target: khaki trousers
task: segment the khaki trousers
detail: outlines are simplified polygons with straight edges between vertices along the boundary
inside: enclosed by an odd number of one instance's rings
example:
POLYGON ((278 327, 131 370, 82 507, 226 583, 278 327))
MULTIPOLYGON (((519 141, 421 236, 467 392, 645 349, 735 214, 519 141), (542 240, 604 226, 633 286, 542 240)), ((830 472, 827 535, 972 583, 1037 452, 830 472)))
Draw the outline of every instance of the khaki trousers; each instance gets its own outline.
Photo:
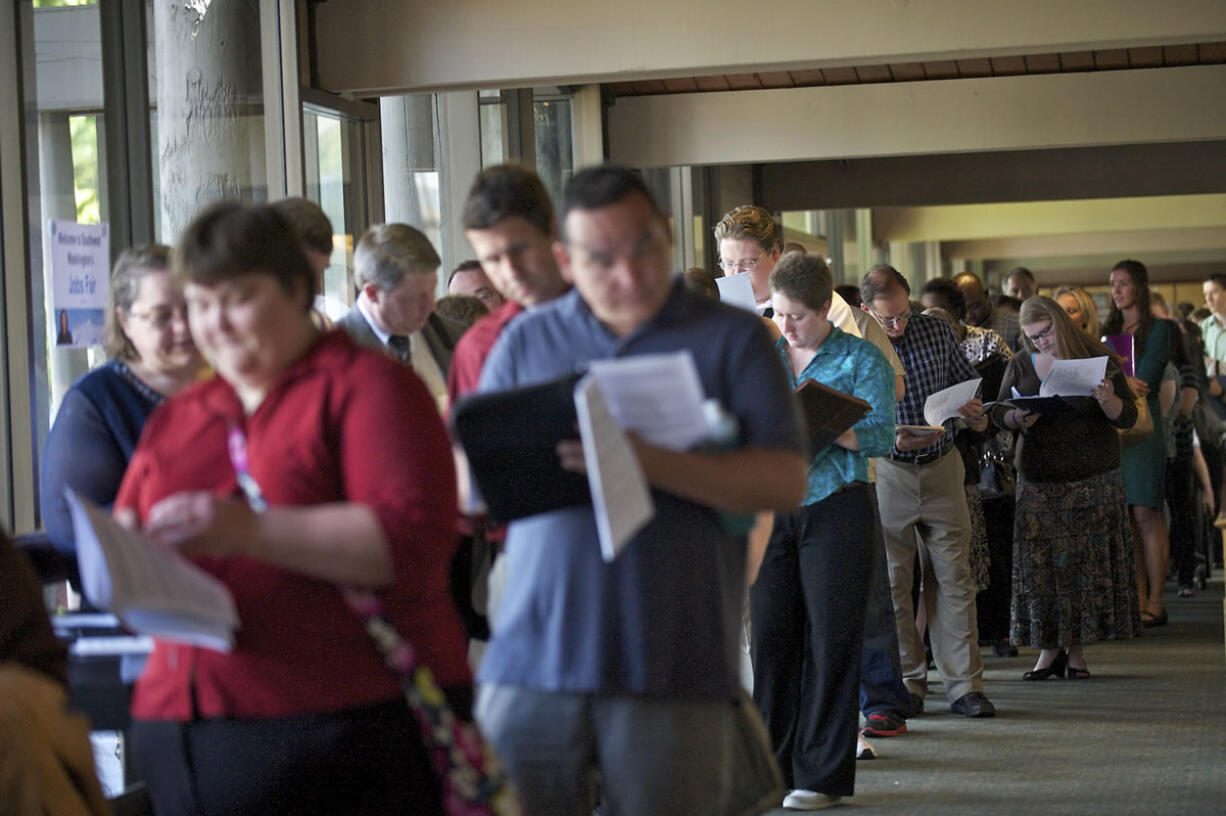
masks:
POLYGON ((877 487, 904 681, 910 691, 923 695, 927 690, 927 668, 922 640, 916 627, 912 596, 915 559, 918 552, 924 572, 924 596, 934 660, 950 703, 970 692, 982 692, 982 660, 979 649, 974 587, 969 566, 970 520, 964 492, 964 465, 955 448, 936 461, 923 466, 879 458, 877 487))

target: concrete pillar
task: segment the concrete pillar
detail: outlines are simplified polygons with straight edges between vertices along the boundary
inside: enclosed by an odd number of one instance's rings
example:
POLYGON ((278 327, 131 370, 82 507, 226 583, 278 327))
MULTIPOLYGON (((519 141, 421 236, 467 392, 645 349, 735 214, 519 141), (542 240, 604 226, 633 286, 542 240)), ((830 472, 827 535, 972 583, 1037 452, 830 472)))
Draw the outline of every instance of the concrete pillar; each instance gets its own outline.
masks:
POLYGON ((605 151, 603 125, 603 107, 599 85, 587 85, 579 88, 574 92, 571 102, 572 152, 573 166, 576 171, 588 166, 602 164, 605 157, 605 151))
POLYGON ((264 149, 259 5, 241 0, 213 0, 209 5, 167 0, 154 4, 155 37, 157 58, 158 150, 162 239, 171 244, 202 207, 222 199, 254 201, 267 199, 264 149))
POLYGON ((433 111, 431 95, 427 93, 395 97, 384 97, 379 101, 381 122, 385 221, 406 223, 420 228, 423 222, 422 207, 418 195, 414 173, 435 170, 433 111))

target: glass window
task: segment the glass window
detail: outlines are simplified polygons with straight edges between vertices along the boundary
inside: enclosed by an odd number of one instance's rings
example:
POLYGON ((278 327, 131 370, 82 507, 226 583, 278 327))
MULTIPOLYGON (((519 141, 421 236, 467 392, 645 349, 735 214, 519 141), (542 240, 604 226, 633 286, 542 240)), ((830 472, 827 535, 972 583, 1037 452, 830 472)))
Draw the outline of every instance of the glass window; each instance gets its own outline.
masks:
POLYGON ((407 223, 421 230, 442 255, 442 214, 438 157, 442 154, 437 137, 438 132, 435 99, 432 94, 414 94, 403 96, 382 98, 379 103, 382 128, 385 218, 387 222, 407 223))
POLYGON ((534 97, 535 147, 536 170, 554 201, 560 201, 564 185, 573 172, 571 113, 571 103, 569 97, 558 93, 538 90, 534 97))

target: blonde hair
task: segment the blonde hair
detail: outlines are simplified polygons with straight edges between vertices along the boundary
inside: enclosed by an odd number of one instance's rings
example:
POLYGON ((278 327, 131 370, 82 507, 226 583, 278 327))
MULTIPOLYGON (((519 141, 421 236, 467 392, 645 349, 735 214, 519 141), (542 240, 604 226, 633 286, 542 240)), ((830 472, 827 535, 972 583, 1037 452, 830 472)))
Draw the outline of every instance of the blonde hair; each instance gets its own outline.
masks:
POLYGON ((1066 294, 1071 296, 1077 301, 1086 325, 1080 327, 1086 334, 1095 339, 1099 338, 1102 334, 1097 307, 1092 297, 1083 288, 1074 286, 1062 286, 1056 290, 1053 299, 1058 301, 1060 296, 1066 294))
MULTIPOLYGON (((1122 364, 1122 358, 1098 339, 1087 334, 1074 324, 1063 308, 1055 301, 1044 296, 1033 296, 1022 303, 1019 313, 1019 325, 1024 326, 1035 323, 1050 322, 1055 334, 1057 351, 1060 359, 1083 359, 1103 356, 1107 356, 1117 365, 1122 364)), ((1033 352, 1037 350, 1027 334, 1023 330, 1021 340, 1027 351, 1033 352)))

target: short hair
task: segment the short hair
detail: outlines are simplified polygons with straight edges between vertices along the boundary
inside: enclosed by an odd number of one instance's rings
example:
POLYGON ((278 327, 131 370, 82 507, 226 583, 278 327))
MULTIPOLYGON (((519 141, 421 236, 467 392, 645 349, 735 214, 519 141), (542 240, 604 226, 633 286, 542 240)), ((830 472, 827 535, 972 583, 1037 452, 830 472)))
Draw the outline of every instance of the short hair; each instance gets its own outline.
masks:
MULTIPOLYGON (((639 172, 616 164, 604 164, 586 168, 576 173, 567 181, 563 192, 560 218, 564 227, 570 213, 575 210, 588 211, 602 209, 618 203, 635 194, 639 194, 646 199, 653 212, 660 213, 657 203, 643 181, 639 172)), ((569 240, 564 233, 563 238, 569 240)))
POLYGON ((303 295, 303 311, 310 312, 315 285, 315 277, 297 234, 283 216, 269 205, 246 205, 235 202, 221 202, 204 209, 184 230, 172 254, 171 274, 178 282, 212 286, 233 280, 247 274, 263 274, 271 276, 289 293, 300 290, 303 295))
POLYGON ((1077 301, 1082 314, 1086 321, 1085 332, 1091 336, 1097 338, 1102 334, 1098 314, 1098 309, 1092 297, 1083 288, 1074 286, 1062 286, 1056 290, 1052 299, 1058 302, 1060 297, 1067 294, 1077 301))
POLYGON ((1201 306, 1202 307, 1197 307, 1191 312, 1190 319, 1198 323, 1211 316, 1212 312, 1207 307, 1201 306))
MULTIPOLYGON (((1119 355, 1095 337, 1090 336, 1074 324, 1063 308, 1051 298, 1035 295, 1024 301, 1019 312, 1019 324, 1023 326, 1038 322, 1049 322, 1053 329, 1060 357, 1064 359, 1084 359, 1107 356, 1118 365, 1123 361, 1119 355)), ((1031 352, 1038 351, 1028 336, 1022 331, 1021 340, 1026 350, 1031 352)))
POLYGON ((456 275, 462 272, 479 271, 484 274, 484 270, 480 261, 470 259, 462 262, 451 272, 447 280, 447 287, 449 288, 452 281, 456 275))
POLYGON ((1189 316, 1195 307, 1192 303, 1186 301, 1178 302, 1175 307, 1179 315, 1183 320, 1187 320, 1189 316))
POLYGON ((784 235, 782 226, 767 209, 753 205, 742 205, 736 207, 724 215, 714 229, 714 238, 717 244, 724 239, 739 240, 749 239, 757 243, 762 250, 767 251, 784 246, 784 235))
POLYGON ((526 166, 514 163, 506 163, 487 168, 478 174, 469 191, 462 215, 464 230, 487 229, 510 217, 521 217, 550 237, 555 234, 554 209, 548 193, 538 175, 526 166))
POLYGON ((965 295, 952 279, 939 277, 927 281, 921 291, 921 295, 933 295, 941 301, 941 309, 949 314, 955 322, 961 321, 965 314, 965 295))
POLYGON ((871 305, 876 297, 888 295, 897 288, 901 288, 909 297, 910 287, 905 278, 895 268, 888 264, 879 264, 872 267, 863 277, 860 287, 861 303, 871 305))
POLYGON ((435 303, 435 311, 445 317, 451 318, 465 324, 470 325, 483 316, 489 314, 489 310, 485 303, 478 297, 470 295, 449 295, 439 299, 435 303))
POLYGON ((373 225, 360 239, 354 253, 354 287, 360 291, 366 284, 374 284, 380 291, 387 292, 398 286, 406 274, 428 274, 436 272, 441 263, 441 259, 427 237, 418 229, 403 223, 373 225))
POLYGON ((1212 282, 1226 291, 1226 274, 1222 273, 1213 273, 1206 278, 1206 282, 1212 282))
POLYGON ((824 259, 814 254, 793 252, 782 257, 770 275, 769 282, 771 291, 780 293, 789 299, 803 304, 816 312, 832 300, 833 277, 824 259))
POLYGON ((333 227, 327 216, 319 205, 308 199, 300 197, 289 197, 273 202, 270 206, 283 216, 295 231, 306 248, 318 252, 330 255, 333 249, 333 227))
POLYGON ((1009 273, 1005 276, 1005 280, 1008 280, 1015 276, 1021 276, 1029 279, 1032 284, 1036 283, 1035 277, 1029 269, 1023 266, 1017 266, 1009 271, 1009 273))
POLYGON ((117 258, 110 277, 107 307, 104 317, 104 345, 107 355, 113 359, 132 362, 139 358, 139 354, 122 329, 117 312, 129 313, 138 295, 140 282, 148 273, 168 271, 171 261, 171 248, 162 244, 144 244, 125 249, 117 258))
POLYGON ((858 308, 862 303, 859 288, 853 284, 842 284, 835 287, 834 291, 853 309, 858 308))
POLYGON ((708 270, 700 267, 691 267, 682 274, 682 284, 690 291, 717 301, 721 299, 719 289, 714 277, 708 270))

